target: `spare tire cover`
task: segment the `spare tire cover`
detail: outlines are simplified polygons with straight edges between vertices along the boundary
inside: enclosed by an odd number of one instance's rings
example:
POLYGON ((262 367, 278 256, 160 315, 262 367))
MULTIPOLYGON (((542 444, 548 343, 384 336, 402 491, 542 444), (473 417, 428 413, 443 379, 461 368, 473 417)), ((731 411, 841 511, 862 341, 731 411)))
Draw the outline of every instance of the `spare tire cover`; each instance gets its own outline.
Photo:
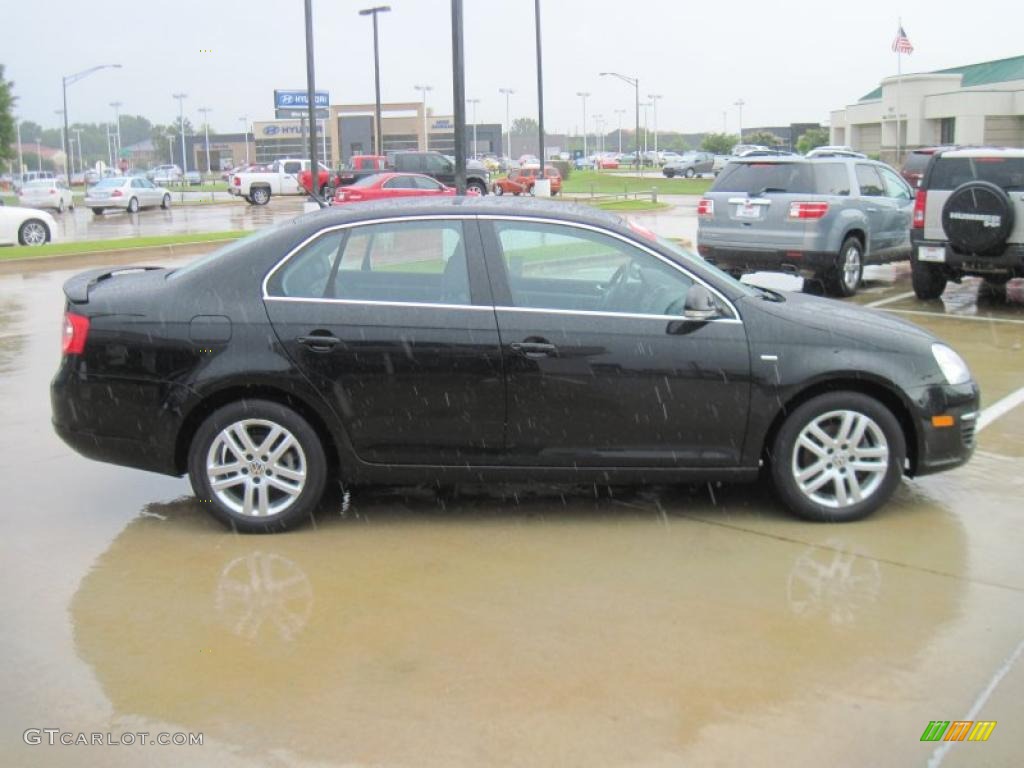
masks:
POLYGON ((993 183, 977 180, 962 184, 951 193, 942 210, 942 227, 951 245, 959 251, 983 255, 997 255, 1002 252, 1013 226, 1014 207, 1005 191, 993 183))

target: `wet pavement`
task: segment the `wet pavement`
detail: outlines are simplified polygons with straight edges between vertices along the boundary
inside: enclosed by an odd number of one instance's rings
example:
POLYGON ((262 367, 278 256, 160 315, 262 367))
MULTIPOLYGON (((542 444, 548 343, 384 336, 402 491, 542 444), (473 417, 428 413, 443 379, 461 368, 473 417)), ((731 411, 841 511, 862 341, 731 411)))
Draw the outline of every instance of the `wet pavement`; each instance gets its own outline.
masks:
MULTIPOLYGON (((93 263, 84 260, 73 270, 0 273, 0 416, 8 452, 3 468, 5 534, 0 545, 0 668, 2 675, 0 766, 222 766, 822 766, 1007 766, 1020 762, 1024 708, 1024 509, 1024 406, 985 421, 974 460, 958 471, 904 482, 891 503, 870 519, 849 525, 810 524, 788 517, 764 487, 467 488, 446 497, 418 489, 382 489, 329 498, 313 526, 282 536, 237 536, 210 521, 184 481, 91 462, 68 450, 49 429, 48 382, 59 360, 60 283, 93 263), (28 746, 21 738, 27 728, 59 728, 66 732, 202 732, 203 746, 28 746), (923 744, 920 734, 933 719, 998 721, 987 743, 923 744)), ((1024 387, 1024 290, 1012 283, 1007 301, 976 297, 976 282, 951 287, 940 304, 913 300, 904 267, 879 268, 857 299, 936 331, 968 358, 988 406, 1024 387)))

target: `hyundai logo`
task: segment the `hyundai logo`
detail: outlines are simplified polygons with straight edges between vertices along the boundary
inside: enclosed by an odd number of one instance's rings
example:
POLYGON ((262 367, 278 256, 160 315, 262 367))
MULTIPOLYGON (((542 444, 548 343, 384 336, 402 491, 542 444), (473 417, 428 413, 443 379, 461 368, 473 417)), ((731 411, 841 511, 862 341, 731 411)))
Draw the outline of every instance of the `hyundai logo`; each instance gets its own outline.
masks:
POLYGON ((264 135, 277 135, 280 131, 280 127, 276 125, 269 125, 264 127, 263 131, 264 135))

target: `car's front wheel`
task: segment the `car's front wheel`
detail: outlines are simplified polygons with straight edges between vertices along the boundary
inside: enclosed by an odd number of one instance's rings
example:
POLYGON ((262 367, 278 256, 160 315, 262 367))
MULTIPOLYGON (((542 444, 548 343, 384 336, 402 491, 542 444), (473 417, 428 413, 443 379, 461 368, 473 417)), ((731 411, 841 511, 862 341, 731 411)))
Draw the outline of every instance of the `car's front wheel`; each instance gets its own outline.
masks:
POLYGON ((911 267, 912 289, 919 300, 931 300, 938 299, 945 290, 948 279, 943 267, 935 265, 913 261, 911 267))
POLYGON ((844 297, 854 296, 861 282, 863 271, 863 246, 858 238, 850 236, 843 242, 833 270, 827 280, 827 286, 833 295, 844 297))
POLYGON ((309 518, 319 502, 326 484, 327 464, 322 444, 316 432, 302 416, 286 406, 267 400, 243 400, 225 406, 215 412, 200 426, 191 443, 188 462, 190 479, 196 495, 222 523, 242 532, 268 532, 288 529, 309 518))
POLYGON ((269 202, 271 195, 270 189, 263 187, 251 188, 249 196, 253 205, 265 205, 269 202))
POLYGON ((50 238, 50 234, 49 229, 43 221, 36 219, 28 219, 19 226, 18 233, 18 241, 21 245, 30 246, 40 246, 46 243, 50 238))
POLYGON ((695 169, 691 168, 687 168, 684 174, 685 177, 689 179, 694 177, 696 174, 695 169))
POLYGON ((504 188, 499 184, 495 184, 493 188, 493 193, 498 196, 504 195, 504 188))
POLYGON ((127 209, 128 213, 134 214, 138 212, 140 208, 139 200, 133 196, 129 201, 127 209))
POLYGON ((815 521, 842 522, 863 518, 877 509, 893 494, 901 478, 906 451, 904 436, 897 419, 889 409, 873 398, 857 392, 839 391, 819 395, 798 406, 786 419, 775 438, 771 451, 771 472, 776 490, 786 506, 798 516, 815 521))
POLYGON ((171 205, 171 197, 169 194, 165 194, 162 199, 161 204, 161 208, 165 210, 169 209, 171 205))

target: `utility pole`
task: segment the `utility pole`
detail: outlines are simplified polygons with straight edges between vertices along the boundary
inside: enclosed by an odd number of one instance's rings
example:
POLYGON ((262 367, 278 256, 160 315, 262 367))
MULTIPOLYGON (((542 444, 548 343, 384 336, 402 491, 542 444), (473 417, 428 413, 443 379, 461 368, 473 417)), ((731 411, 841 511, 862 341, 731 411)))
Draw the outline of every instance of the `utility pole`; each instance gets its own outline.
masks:
POLYGON ((85 169, 84 166, 84 162, 82 152, 81 133, 81 129, 77 128, 71 128, 72 132, 75 133, 78 150, 79 170, 84 174, 85 169))
POLYGON ((463 23, 463 0, 451 0, 452 69, 453 73, 454 137, 455 177, 456 195, 466 195, 466 153, 465 149, 466 129, 466 108, 463 23))
POLYGON ((114 101, 109 104, 109 106, 113 107, 115 111, 116 139, 115 150, 114 154, 115 158, 115 162, 120 156, 121 149, 122 145, 121 140, 119 114, 119 109, 123 103, 119 101, 114 101))
POLYGON ((17 151, 18 153, 18 170, 17 174, 19 181, 25 171, 23 158, 22 141, 20 127, 20 120, 16 120, 17 151))
POLYGON ((587 129, 586 102, 587 98, 591 95, 590 92, 577 92, 576 95, 581 98, 582 106, 583 123, 582 124, 583 146, 582 150, 584 159, 588 156, 587 147, 587 129))
POLYGON ((637 161, 641 176, 644 174, 644 167, 641 161, 640 152, 640 98, 639 79, 614 72, 601 72, 598 76, 611 76, 621 80, 632 86, 635 92, 635 123, 636 129, 635 142, 635 146, 637 161))
POLYGON ((506 143, 504 155, 510 160, 512 155, 511 144, 510 102, 510 96, 516 93, 515 89, 507 88, 499 88, 499 93, 505 96, 506 104, 506 143))
POLYGON ((375 154, 383 155, 382 138, 381 96, 380 79, 379 56, 378 21, 378 14, 390 12, 390 6, 385 5, 360 10, 359 15, 364 16, 371 15, 373 28, 374 67, 375 89, 375 154))
POLYGON ((480 100, 479 98, 467 99, 467 103, 472 104, 472 112, 473 130, 472 134, 473 138, 473 145, 471 148, 471 156, 475 157, 477 152, 477 118, 476 107, 480 100))
POLYGON ((429 135, 427 115, 427 108, 426 103, 427 97, 427 93, 434 89, 429 85, 415 85, 413 89, 421 92, 422 100, 423 125, 424 141, 425 150, 429 150, 429 135))
POLYGON ((182 171, 182 181, 184 181, 184 174, 188 171, 185 144, 185 135, 183 107, 183 101, 188 95, 184 93, 176 93, 171 96, 179 101, 179 130, 181 141, 182 171))
POLYGON ((249 118, 247 115, 239 118, 239 119, 243 124, 245 144, 246 160, 246 165, 248 165, 250 161, 248 135, 249 137, 249 118))
POLYGON ((203 114, 205 138, 205 152, 207 163, 207 173, 209 176, 212 172, 212 169, 210 156, 209 137, 208 115, 213 109, 206 107, 200 107, 197 111, 203 114))
MULTIPOLYGON (((61 146, 65 149, 64 162, 64 171, 68 184, 70 185, 71 174, 73 171, 72 164, 69 164, 69 156, 66 151, 69 147, 69 141, 65 138, 63 123, 61 129, 61 146)), ((58 115, 63 115, 63 110, 58 109, 53 112, 58 115)))
POLYGON ((657 104, 658 100, 662 99, 664 95, 658 94, 649 94, 648 97, 653 105, 654 125, 654 148, 655 162, 657 163, 659 159, 659 147, 657 109, 657 104))
POLYGON ((626 109, 615 109, 614 111, 618 117, 618 126, 617 130, 618 136, 618 152, 621 156, 622 152, 622 116, 626 113, 626 109))
POLYGON ((545 178, 545 145, 543 86, 542 53, 541 20, 540 11, 540 0, 535 0, 536 61, 537 71, 538 113, 539 158, 539 181, 543 181, 549 185, 545 178))
POLYGON ((742 98, 734 102, 734 106, 738 106, 738 122, 739 128, 738 132, 739 138, 739 143, 743 143, 742 124, 743 126, 742 117, 742 112, 745 102, 742 98))
POLYGON ((652 105, 651 102, 644 102, 639 105, 644 108, 643 131, 643 144, 644 162, 646 162, 646 157, 648 150, 648 125, 649 125, 647 109, 652 105))
POLYGON ((312 12, 312 0, 305 0, 304 7, 305 37, 305 44, 307 79, 307 109, 309 132, 310 185, 309 195, 322 209, 327 204, 319 197, 319 170, 317 158, 316 137, 315 70, 312 12))

